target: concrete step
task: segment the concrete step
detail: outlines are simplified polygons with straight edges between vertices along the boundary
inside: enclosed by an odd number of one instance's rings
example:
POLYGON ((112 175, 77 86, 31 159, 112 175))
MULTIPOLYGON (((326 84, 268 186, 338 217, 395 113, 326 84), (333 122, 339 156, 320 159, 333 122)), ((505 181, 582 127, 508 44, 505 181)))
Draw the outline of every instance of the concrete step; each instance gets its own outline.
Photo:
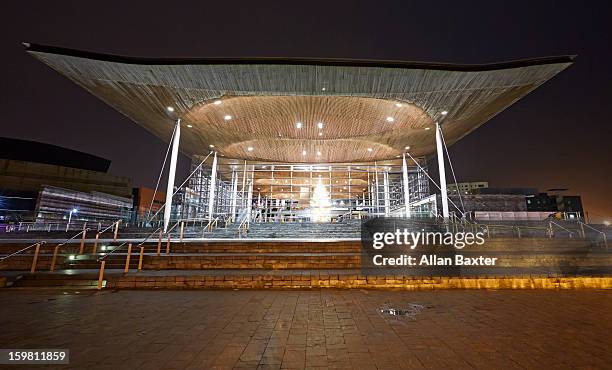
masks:
MULTIPOLYGON (((366 289, 386 289, 390 288, 415 290, 450 289, 576 289, 580 288, 601 289, 612 289, 612 278, 610 274, 602 275, 592 271, 579 276, 562 276, 554 272, 544 272, 531 269, 515 269, 511 274, 505 269, 483 269, 474 276, 436 277, 415 274, 411 275, 393 274, 395 275, 367 274, 359 270, 322 269, 324 270, 278 270, 274 271, 248 270, 179 270, 151 271, 125 274, 120 270, 106 270, 103 287, 114 289, 311 289, 315 288, 366 289)), ((24 274, 13 286, 18 288, 57 287, 83 289, 92 289, 97 287, 97 274, 75 270, 67 272, 29 274, 24 274)))

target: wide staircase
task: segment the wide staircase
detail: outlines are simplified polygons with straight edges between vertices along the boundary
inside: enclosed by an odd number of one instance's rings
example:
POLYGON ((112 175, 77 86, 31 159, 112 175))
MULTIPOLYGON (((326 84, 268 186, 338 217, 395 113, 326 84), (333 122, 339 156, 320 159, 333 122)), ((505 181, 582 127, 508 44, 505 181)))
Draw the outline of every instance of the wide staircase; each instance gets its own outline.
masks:
MULTIPOLYGON (((158 234, 143 230, 150 238, 145 241, 126 238, 120 233, 116 242, 112 242, 112 234, 104 234, 96 246, 90 238, 81 242, 78 237, 64 243, 49 242, 39 246, 37 254, 34 245, 18 240, 0 240, 0 258, 20 252, 0 262, 0 285, 15 289, 36 287, 72 289, 121 288, 141 289, 228 288, 236 289, 249 288, 392 288, 415 289, 464 288, 552 288, 577 287, 586 284, 590 287, 611 288, 612 255, 597 239, 560 233, 563 229, 556 230, 554 235, 525 237, 526 231, 517 233, 510 224, 509 233, 492 231, 484 246, 467 246, 461 253, 468 256, 491 255, 500 258, 497 266, 463 270, 454 276, 432 275, 429 269, 399 270, 389 269, 372 272, 362 268, 362 258, 369 258, 361 249, 360 237, 361 225, 360 220, 345 220, 337 223, 252 223, 247 233, 241 233, 237 223, 204 231, 207 240, 185 238, 182 242, 175 233, 171 239, 158 240, 158 234), (105 269, 101 275, 102 261, 105 269)), ((444 231, 449 226, 420 220, 394 220, 393 228, 406 228, 413 231, 444 231)), ((466 225, 463 230, 485 231, 486 225, 466 225)))

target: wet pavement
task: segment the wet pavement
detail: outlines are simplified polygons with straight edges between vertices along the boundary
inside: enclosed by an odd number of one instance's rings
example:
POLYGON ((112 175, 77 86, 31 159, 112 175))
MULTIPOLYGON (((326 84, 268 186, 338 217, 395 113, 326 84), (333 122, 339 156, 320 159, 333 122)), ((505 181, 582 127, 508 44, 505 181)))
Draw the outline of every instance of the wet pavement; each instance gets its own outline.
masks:
POLYGON ((237 368, 268 369, 291 368, 399 369, 526 368, 608 368, 612 360, 612 291, 581 290, 577 291, 523 290, 478 291, 458 290, 437 291, 343 290, 278 291, 238 290, 196 291, 85 291, 17 289, 2 289, 0 293, 0 348, 70 348, 70 368, 87 369, 224 369, 237 368))

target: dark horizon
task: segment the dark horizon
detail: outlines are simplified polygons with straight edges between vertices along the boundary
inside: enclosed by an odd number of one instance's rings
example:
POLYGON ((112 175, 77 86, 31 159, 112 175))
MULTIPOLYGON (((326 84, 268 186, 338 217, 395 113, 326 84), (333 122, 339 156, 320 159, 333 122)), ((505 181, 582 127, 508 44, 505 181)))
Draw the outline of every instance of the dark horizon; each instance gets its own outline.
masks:
MULTIPOLYGON (((567 194, 582 195, 585 209, 594 220, 612 217, 611 182, 612 134, 605 102, 612 100, 612 52, 609 47, 612 16, 609 3, 601 3, 596 7, 583 4, 495 2, 466 7, 455 3, 424 4, 352 2, 343 4, 310 2, 292 7, 193 3, 188 7, 153 2, 125 4, 120 8, 75 2, 56 4, 42 3, 34 5, 27 3, 6 3, 0 39, 4 49, 2 63, 4 87, 1 93, 5 115, 2 136, 45 142, 111 159, 112 174, 132 177, 135 185, 154 186, 167 145, 79 87, 27 55, 20 42, 27 41, 98 52, 139 57, 189 57, 208 58, 222 56, 232 58, 274 56, 285 57, 408 60, 443 63, 478 64, 555 55, 578 55, 574 65, 449 148, 458 181, 489 181, 491 187, 569 188, 567 194), (429 13, 436 21, 424 23, 422 18, 429 13)), ((187 174, 188 158, 182 157, 179 179, 187 174)))

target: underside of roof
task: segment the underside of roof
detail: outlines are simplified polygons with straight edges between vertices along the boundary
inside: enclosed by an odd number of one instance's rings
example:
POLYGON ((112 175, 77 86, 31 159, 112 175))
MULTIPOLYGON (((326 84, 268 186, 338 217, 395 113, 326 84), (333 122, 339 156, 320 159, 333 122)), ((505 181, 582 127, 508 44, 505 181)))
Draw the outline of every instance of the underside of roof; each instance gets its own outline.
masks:
POLYGON ((150 59, 108 55, 39 45, 25 44, 28 52, 157 136, 167 141, 171 137, 174 121, 180 117, 182 123, 181 150, 188 155, 206 154, 212 146, 225 157, 249 160, 300 163, 325 162, 364 162, 395 158, 408 148, 413 156, 425 156, 435 152, 435 122, 443 121, 442 128, 447 144, 451 145, 570 65, 574 59, 568 56, 543 58, 484 65, 458 65, 387 61, 328 60, 267 58, 245 59, 150 59))

